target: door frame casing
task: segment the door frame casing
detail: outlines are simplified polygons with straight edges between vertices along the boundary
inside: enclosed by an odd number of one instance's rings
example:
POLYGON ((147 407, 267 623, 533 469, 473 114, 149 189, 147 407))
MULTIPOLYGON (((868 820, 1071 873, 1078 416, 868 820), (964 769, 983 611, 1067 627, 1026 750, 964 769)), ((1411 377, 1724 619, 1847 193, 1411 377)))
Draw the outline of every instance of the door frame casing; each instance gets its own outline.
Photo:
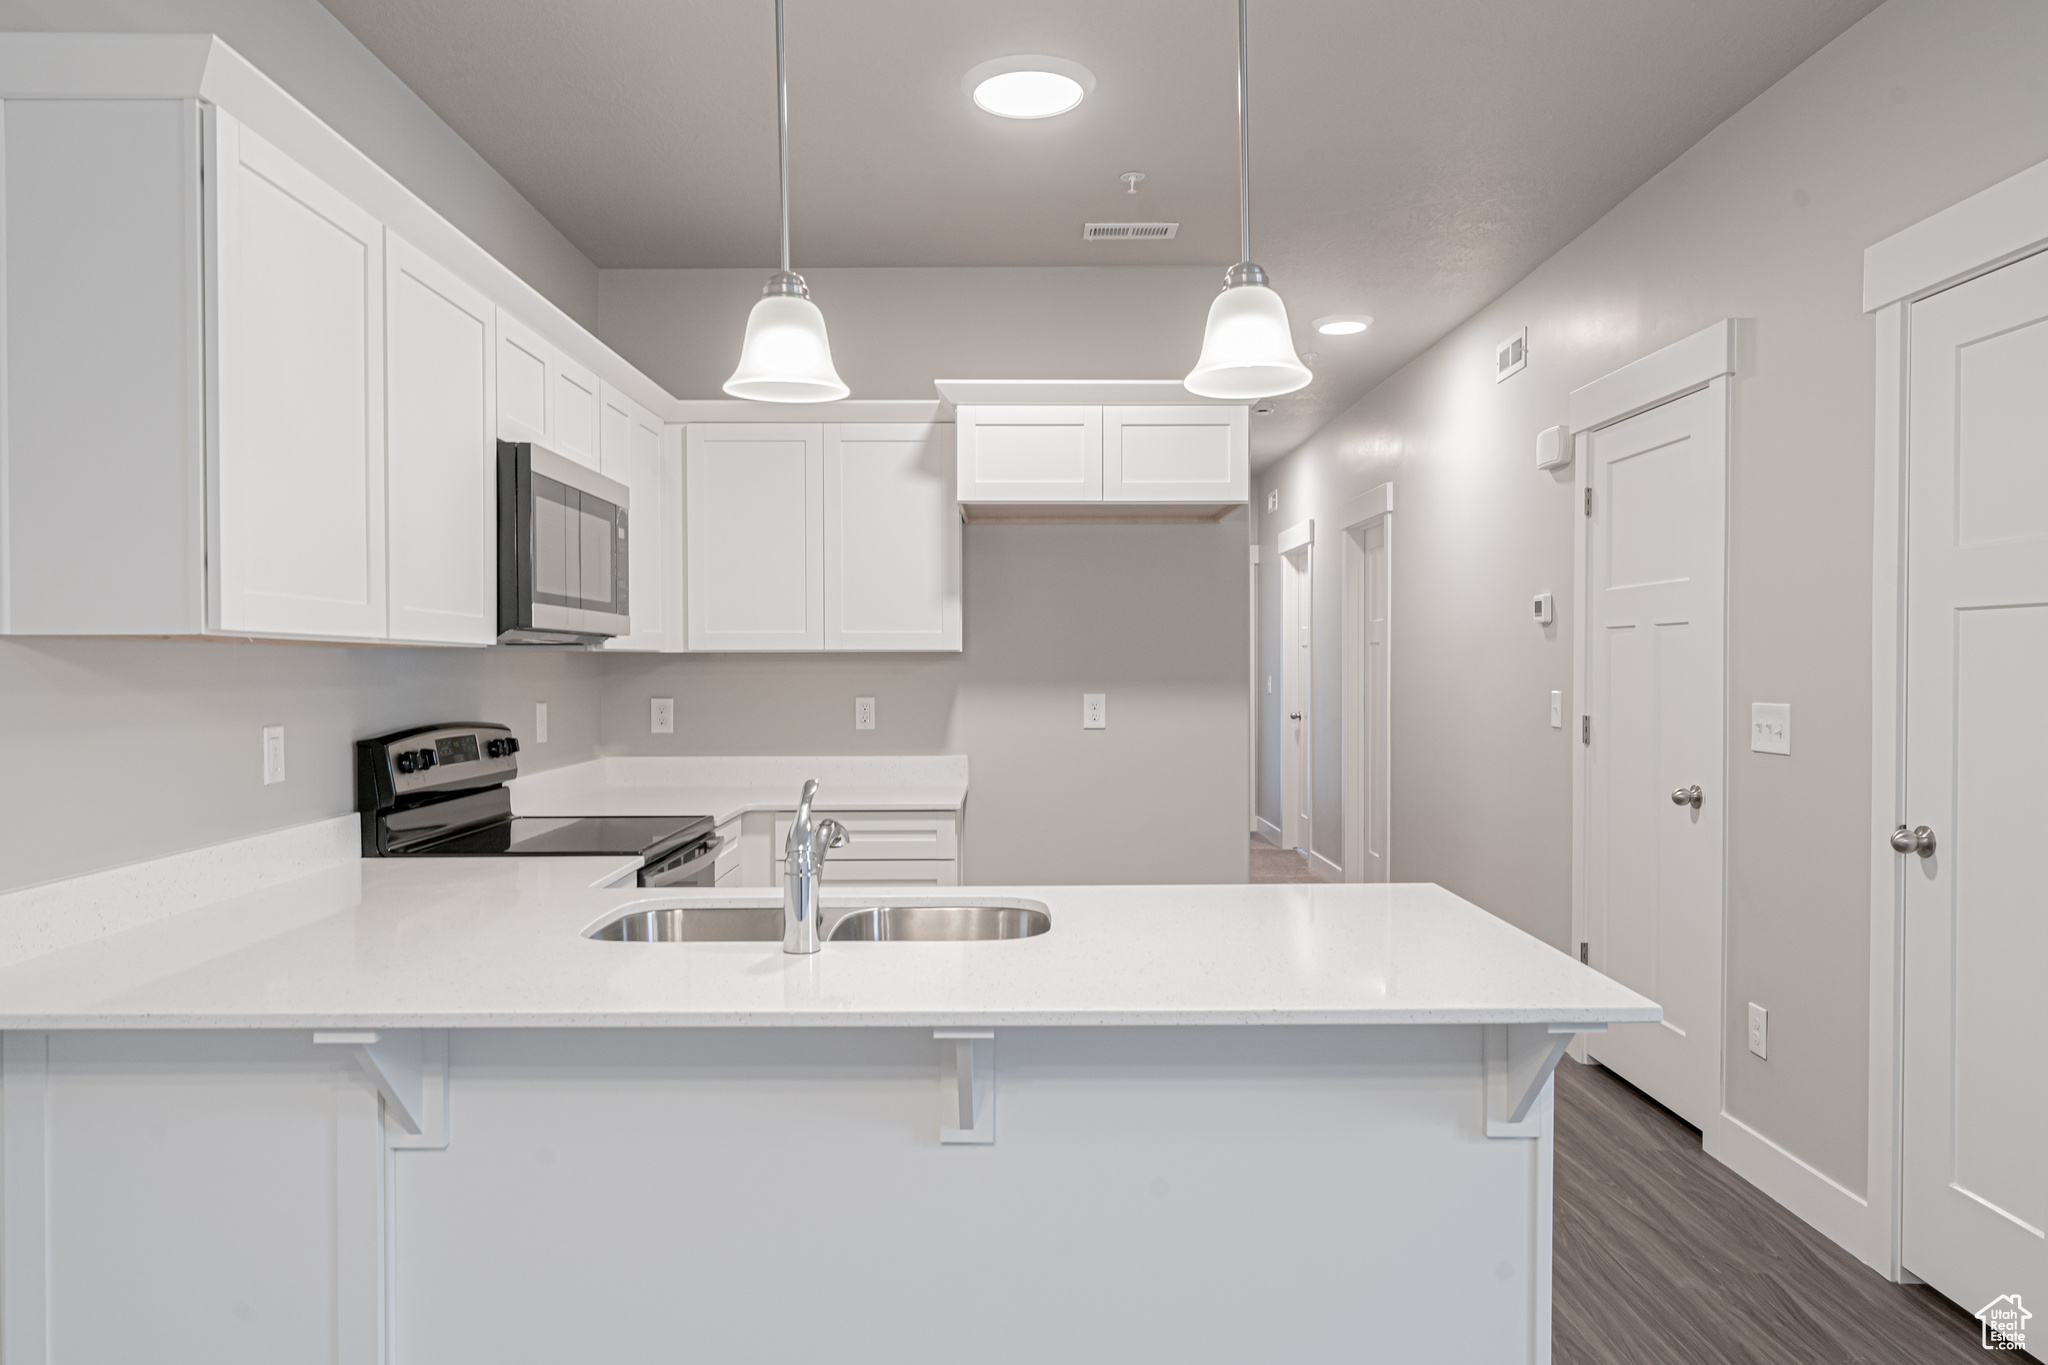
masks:
POLYGON ((1280 827, 1282 848, 1301 848, 1305 853, 1313 840, 1312 800, 1313 744, 1312 667, 1313 653, 1312 636, 1314 522, 1310 517, 1278 534, 1275 554, 1280 561, 1282 642, 1281 659, 1282 692, 1281 813, 1280 827), (1301 711, 1300 771, 1289 781, 1285 732, 1288 679, 1297 668, 1300 672, 1297 694, 1301 711), (1311 635, 1310 664, 1299 664, 1299 634, 1306 629, 1311 635), (1299 593, 1289 576, 1298 574, 1308 578, 1308 594, 1299 593), (1294 623, 1296 639, 1286 639, 1288 622, 1294 623), (1301 554, 1301 568, 1295 568, 1290 556, 1301 554))
POLYGON ((1921 300, 2048 249, 2048 161, 2041 162, 1865 249, 1863 311, 1875 315, 1877 333, 1871 627, 1871 769, 1868 1216, 1856 1243, 1835 1238, 1891 1280, 1913 1280, 1902 1264, 1904 953, 1905 857, 1890 848, 1887 837, 1906 820, 1905 781, 1908 501, 1911 307, 1921 300))
POLYGON ((1365 803, 1358 798, 1370 786, 1383 794, 1387 837, 1385 846, 1391 875, 1391 757, 1393 594, 1394 485, 1387 482, 1344 504, 1336 518, 1342 533, 1343 564, 1341 581, 1343 701, 1341 724, 1344 751, 1341 789, 1343 881, 1363 881, 1366 848, 1365 803), (1371 722, 1367 713, 1366 642, 1363 612, 1369 609, 1364 535, 1376 523, 1383 528, 1387 608, 1381 644, 1384 660, 1386 725, 1378 737, 1376 770, 1368 773, 1366 731, 1371 722))

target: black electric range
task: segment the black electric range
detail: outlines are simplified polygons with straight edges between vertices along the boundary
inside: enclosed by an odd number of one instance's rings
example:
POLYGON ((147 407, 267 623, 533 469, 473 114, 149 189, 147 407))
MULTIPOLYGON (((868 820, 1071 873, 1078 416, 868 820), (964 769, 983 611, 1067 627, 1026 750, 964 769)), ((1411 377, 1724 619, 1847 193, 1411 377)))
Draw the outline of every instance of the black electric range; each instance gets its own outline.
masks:
POLYGON ((356 743, 357 807, 362 817, 363 856, 639 856, 643 862, 637 880, 643 886, 713 885, 720 840, 709 815, 560 817, 514 816, 506 782, 516 777, 519 742, 506 727, 485 721, 414 727, 356 743))

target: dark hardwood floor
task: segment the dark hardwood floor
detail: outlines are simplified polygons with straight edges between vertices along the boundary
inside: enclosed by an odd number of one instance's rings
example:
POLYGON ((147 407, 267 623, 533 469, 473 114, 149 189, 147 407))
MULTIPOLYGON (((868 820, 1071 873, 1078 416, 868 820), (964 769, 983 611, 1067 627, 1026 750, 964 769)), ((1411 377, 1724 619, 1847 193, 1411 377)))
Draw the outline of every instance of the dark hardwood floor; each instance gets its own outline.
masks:
POLYGON ((1930 1289, 1890 1283, 1703 1152, 1698 1133, 1611 1072, 1565 1059, 1557 1069, 1553 1365, 1942 1365, 1986 1360, 1975 1319, 1930 1289))

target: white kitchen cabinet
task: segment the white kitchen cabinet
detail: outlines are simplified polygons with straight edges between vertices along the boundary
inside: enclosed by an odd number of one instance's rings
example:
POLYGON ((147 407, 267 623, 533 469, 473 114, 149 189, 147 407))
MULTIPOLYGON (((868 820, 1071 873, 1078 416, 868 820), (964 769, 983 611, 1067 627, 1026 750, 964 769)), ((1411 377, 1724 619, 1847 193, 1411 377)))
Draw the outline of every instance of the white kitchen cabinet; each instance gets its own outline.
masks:
POLYGON ((1201 503, 1242 502, 1248 498, 1248 412, 1244 407, 1215 405, 1105 406, 1102 411, 1102 497, 1105 502, 1201 503))
POLYGON ((212 624, 224 631, 378 639, 386 634, 383 227, 375 218, 222 111, 208 110, 206 189, 218 296, 209 481, 212 624))
POLYGON ((633 630, 608 642, 609 649, 658 650, 670 647, 670 621, 681 582, 680 521, 682 510, 680 426, 669 436, 660 418, 608 383, 601 385, 600 472, 628 486, 632 495, 629 511, 629 607, 633 630))
POLYGON ((498 437, 509 442, 533 442, 594 469, 601 469, 600 442, 601 411, 600 382, 592 372, 567 356, 542 336, 502 308, 498 312, 498 437))
POLYGON ((495 640, 495 309, 487 297, 389 231, 385 238, 387 528, 390 637, 395 640, 485 645, 495 640))
POLYGON ((961 529, 956 502, 953 427, 942 424, 829 423, 824 430, 824 525, 825 649, 957 651, 962 648, 961 529))
POLYGON ((551 367, 550 446, 557 453, 594 469, 601 467, 599 429, 601 413, 600 384, 595 374, 558 350, 553 350, 551 367))
POLYGON ((824 431, 820 424, 690 424, 686 432, 685 473, 687 637, 690 650, 722 651, 821 650, 824 646, 823 499, 824 431))
MULTIPOLYGON (((848 843, 830 851, 823 865, 822 880, 832 884, 959 886, 959 823, 956 811, 897 812, 893 811, 842 812, 818 811, 813 818, 834 818, 848 829, 848 843)), ((776 812, 770 849, 782 849, 794 820, 794 811, 776 812)))
POLYGON ((958 470, 957 500, 964 503, 985 502, 1055 503, 1101 501, 1103 494, 1102 407, 1091 405, 962 405, 957 408, 958 470))

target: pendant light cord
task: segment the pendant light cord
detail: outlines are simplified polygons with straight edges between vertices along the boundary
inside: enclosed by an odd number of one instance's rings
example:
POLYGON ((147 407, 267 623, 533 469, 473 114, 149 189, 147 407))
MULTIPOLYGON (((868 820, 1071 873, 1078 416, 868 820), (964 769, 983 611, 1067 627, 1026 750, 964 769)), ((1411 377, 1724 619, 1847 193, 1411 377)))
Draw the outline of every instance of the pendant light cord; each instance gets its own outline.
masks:
POLYGON ((780 217, 781 271, 786 274, 790 271, 789 181, 787 87, 784 48, 784 0, 775 0, 776 58, 778 94, 778 148, 780 183, 780 217))
MULTIPOLYGON (((1250 245, 1251 236, 1249 203, 1250 145, 1248 76, 1248 0, 1239 0, 1239 36, 1238 104, 1240 119, 1240 152, 1241 261, 1248 262, 1252 260, 1250 245)), ((779 16, 781 0, 777 0, 779 16)))

